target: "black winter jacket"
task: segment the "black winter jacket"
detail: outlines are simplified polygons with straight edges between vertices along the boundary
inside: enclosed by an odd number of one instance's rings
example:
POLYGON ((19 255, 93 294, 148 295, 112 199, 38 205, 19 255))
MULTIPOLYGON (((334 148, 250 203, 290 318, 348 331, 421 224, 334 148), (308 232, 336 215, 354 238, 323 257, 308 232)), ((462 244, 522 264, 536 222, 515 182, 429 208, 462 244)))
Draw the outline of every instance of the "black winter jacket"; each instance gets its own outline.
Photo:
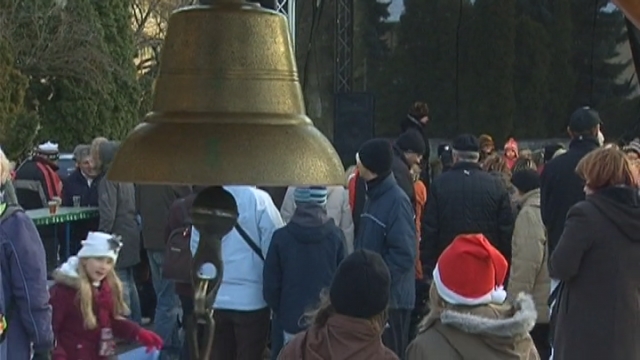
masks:
POLYGON ((431 274, 435 267, 438 257, 457 235, 468 233, 482 233, 506 258, 510 263, 511 251, 511 238, 513 227, 513 215, 509 195, 500 179, 482 170, 478 163, 460 162, 455 164, 449 171, 436 178, 432 184, 427 201, 425 213, 422 224, 421 258, 425 274, 431 274))
POLYGON ((422 164, 422 168, 421 179, 427 187, 428 190, 431 182, 430 169, 430 143, 426 133, 426 130, 423 124, 408 115, 401 121, 401 128, 402 132, 411 131, 416 131, 420 133, 423 138, 425 145, 425 151, 423 155, 422 164))
POLYGON ((541 175, 541 213, 543 222, 547 230, 548 235, 549 257, 555 248, 562 234, 567 214, 570 208, 577 203, 585 199, 584 189, 584 181, 576 174, 575 169, 579 161, 590 152, 600 146, 596 138, 590 137, 581 137, 572 140, 566 153, 560 155, 546 164, 541 175))

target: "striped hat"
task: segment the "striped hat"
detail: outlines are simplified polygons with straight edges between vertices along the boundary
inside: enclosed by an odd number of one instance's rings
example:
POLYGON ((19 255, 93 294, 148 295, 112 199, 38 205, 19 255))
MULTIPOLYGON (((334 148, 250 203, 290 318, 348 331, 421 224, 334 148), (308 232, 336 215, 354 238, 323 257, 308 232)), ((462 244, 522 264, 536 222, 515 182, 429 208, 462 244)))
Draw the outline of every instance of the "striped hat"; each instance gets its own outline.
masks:
POLYGON ((310 187, 296 187, 294 191, 294 201, 297 203, 314 203, 320 205, 326 205, 327 201, 327 188, 323 186, 312 186, 310 187))

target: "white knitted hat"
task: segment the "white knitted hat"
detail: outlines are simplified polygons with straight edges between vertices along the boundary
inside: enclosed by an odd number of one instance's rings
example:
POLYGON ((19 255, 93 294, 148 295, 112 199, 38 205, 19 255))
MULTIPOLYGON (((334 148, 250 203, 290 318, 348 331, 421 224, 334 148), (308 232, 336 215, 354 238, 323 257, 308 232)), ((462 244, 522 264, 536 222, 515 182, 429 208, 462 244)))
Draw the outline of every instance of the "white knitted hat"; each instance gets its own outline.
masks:
POLYGON ((117 260, 118 254, 122 246, 119 236, 114 235, 102 232, 89 232, 86 240, 82 241, 82 247, 77 254, 78 258, 105 257, 111 258, 115 261, 117 260))

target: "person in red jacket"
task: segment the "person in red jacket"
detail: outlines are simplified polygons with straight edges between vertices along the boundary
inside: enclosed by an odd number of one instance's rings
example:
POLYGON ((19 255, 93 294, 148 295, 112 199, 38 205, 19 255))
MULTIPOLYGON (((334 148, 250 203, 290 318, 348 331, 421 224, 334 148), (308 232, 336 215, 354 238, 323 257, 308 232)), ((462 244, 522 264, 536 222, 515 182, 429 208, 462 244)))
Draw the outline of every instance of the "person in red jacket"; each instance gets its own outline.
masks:
POLYGON ((124 315, 129 311, 123 299, 123 286, 113 269, 122 244, 116 236, 100 232, 90 232, 77 255, 70 258, 53 274, 55 282, 50 291, 51 295, 50 302, 53 311, 52 325, 56 343, 53 353, 53 360, 107 360, 116 356, 115 338, 139 342, 147 348, 147 352, 163 347, 162 339, 153 332, 143 329, 132 321, 125 319, 124 315))

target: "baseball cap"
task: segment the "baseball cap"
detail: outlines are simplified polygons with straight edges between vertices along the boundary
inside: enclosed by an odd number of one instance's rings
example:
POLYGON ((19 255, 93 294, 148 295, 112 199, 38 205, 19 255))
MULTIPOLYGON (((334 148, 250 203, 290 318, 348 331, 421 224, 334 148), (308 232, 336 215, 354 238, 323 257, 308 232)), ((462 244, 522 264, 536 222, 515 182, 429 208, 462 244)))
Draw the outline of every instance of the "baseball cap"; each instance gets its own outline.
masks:
POLYGON ((592 129, 598 125, 602 123, 599 113, 595 110, 589 107, 585 106, 578 109, 570 116, 569 124, 569 128, 572 132, 577 133, 583 133, 588 131, 592 129))

